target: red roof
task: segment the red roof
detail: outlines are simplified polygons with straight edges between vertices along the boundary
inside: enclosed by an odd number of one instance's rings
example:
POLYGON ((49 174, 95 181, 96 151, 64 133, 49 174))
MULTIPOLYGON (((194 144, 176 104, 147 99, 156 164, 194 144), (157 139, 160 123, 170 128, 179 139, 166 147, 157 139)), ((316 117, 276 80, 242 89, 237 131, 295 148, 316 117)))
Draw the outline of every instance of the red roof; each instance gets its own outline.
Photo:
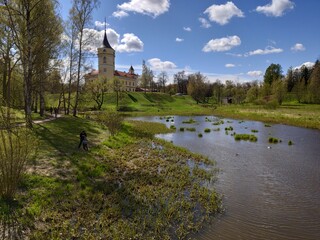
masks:
POLYGON ((135 74, 131 74, 129 73, 116 70, 115 69, 114 76, 126 77, 129 78, 134 78, 138 75, 135 74))

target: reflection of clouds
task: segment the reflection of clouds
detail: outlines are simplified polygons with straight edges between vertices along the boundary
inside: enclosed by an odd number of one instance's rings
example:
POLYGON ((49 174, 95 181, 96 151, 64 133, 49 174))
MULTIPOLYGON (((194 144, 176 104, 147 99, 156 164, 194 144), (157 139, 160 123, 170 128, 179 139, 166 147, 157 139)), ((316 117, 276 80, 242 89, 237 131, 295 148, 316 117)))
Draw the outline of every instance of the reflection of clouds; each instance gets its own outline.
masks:
POLYGON ((20 224, 18 220, 17 207, 17 203, 13 202, 0 201, 0 239, 7 240, 7 239, 14 240, 24 239, 23 237, 23 233, 21 223, 20 224))

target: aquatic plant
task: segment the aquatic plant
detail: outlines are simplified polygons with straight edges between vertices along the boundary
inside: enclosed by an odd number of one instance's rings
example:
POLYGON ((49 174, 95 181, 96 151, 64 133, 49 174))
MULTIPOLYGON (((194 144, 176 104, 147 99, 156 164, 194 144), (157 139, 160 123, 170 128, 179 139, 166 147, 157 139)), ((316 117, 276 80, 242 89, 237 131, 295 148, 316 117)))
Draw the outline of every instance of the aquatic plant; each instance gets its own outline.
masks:
POLYGON ((254 133, 258 133, 259 131, 255 129, 252 129, 251 132, 254 133))
POLYGON ((192 127, 193 128, 186 128, 187 131, 194 132, 196 131, 196 128, 192 127))
POLYGON ((211 131, 211 129, 207 128, 205 129, 204 130, 205 133, 210 133, 211 131))
POLYGON ((235 140, 238 141, 242 140, 246 141, 255 142, 258 140, 256 136, 251 134, 235 134, 234 137, 235 140))
POLYGON ((192 124, 197 122, 193 119, 191 118, 188 120, 181 121, 183 122, 181 123, 188 124, 192 124))
POLYGON ((220 128, 214 128, 213 131, 220 131, 220 128))
POLYGON ((271 127, 271 125, 267 124, 263 125, 266 127, 271 127))
POLYGON ((171 124, 170 129, 176 130, 176 128, 173 124, 172 126, 171 124))
POLYGON ((290 139, 288 142, 289 147, 291 145, 293 145, 293 143, 290 139))
POLYGON ((198 136, 200 138, 204 137, 203 136, 202 133, 199 133, 198 136))
MULTIPOLYGON (((279 142, 279 139, 274 137, 269 137, 268 141, 270 142, 268 143, 274 143, 275 144, 279 142)), ((280 141, 281 141, 281 140, 280 139, 280 141)))
POLYGON ((231 126, 227 127, 226 126, 225 131, 233 131, 233 127, 231 126))
POLYGON ((215 122, 211 124, 213 125, 220 125, 224 124, 224 121, 222 120, 218 121, 215 122))
POLYGON ((186 129, 184 127, 180 127, 180 131, 184 131, 186 129))

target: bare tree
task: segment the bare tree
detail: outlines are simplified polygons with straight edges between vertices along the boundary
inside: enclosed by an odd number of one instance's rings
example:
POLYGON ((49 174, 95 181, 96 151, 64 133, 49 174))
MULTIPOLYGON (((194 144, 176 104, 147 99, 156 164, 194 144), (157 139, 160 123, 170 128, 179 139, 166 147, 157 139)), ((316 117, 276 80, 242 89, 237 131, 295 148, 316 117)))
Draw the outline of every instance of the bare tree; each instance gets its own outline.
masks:
POLYGON ((83 64, 83 51, 85 44, 86 40, 84 34, 84 29, 90 24, 92 17, 93 10, 98 6, 99 0, 73 0, 73 4, 70 13, 70 17, 73 27, 74 25, 75 30, 78 34, 77 40, 78 48, 78 52, 76 80, 77 87, 76 91, 75 102, 73 111, 73 115, 76 116, 77 114, 79 100, 80 88, 81 72, 83 64))
POLYGON ((167 72, 163 71, 162 70, 158 76, 158 81, 159 87, 161 87, 163 92, 165 92, 165 90, 166 84, 168 80, 168 76, 167 72))

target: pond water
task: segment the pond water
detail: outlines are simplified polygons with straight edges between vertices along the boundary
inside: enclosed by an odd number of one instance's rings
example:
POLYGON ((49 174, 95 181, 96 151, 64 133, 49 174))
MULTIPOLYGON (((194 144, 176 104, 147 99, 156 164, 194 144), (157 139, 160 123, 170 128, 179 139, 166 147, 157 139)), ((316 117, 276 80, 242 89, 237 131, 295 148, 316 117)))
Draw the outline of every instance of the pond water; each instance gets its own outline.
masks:
POLYGON ((168 127, 173 124, 177 129, 176 133, 156 135, 158 137, 170 141, 177 145, 184 147, 194 152, 203 154, 216 161, 219 169, 218 179, 213 185, 222 196, 225 212, 211 223, 202 231, 194 237, 198 239, 292 239, 320 239, 320 131, 283 125, 274 125, 267 127, 261 122, 223 119, 224 123, 220 125, 212 125, 220 119, 211 116, 206 117, 202 116, 192 117, 196 122, 192 124, 181 123, 191 117, 175 116, 167 122, 165 118, 155 117, 149 117, 135 118, 136 120, 153 121, 165 123, 168 127), (232 132, 253 134, 258 137, 258 142, 235 141, 232 132), (269 137, 275 137, 283 141, 273 145, 268 142, 269 137), (185 131, 181 133, 180 127, 196 127, 196 132, 185 131), (233 126, 233 130, 226 134, 225 127, 233 126), (211 133, 204 133, 204 128, 211 128, 211 133), (203 137, 199 138, 197 133, 202 133, 203 137), (289 140, 293 141, 293 145, 288 145, 289 140), (252 133, 251 130, 257 130, 257 133, 252 133))

